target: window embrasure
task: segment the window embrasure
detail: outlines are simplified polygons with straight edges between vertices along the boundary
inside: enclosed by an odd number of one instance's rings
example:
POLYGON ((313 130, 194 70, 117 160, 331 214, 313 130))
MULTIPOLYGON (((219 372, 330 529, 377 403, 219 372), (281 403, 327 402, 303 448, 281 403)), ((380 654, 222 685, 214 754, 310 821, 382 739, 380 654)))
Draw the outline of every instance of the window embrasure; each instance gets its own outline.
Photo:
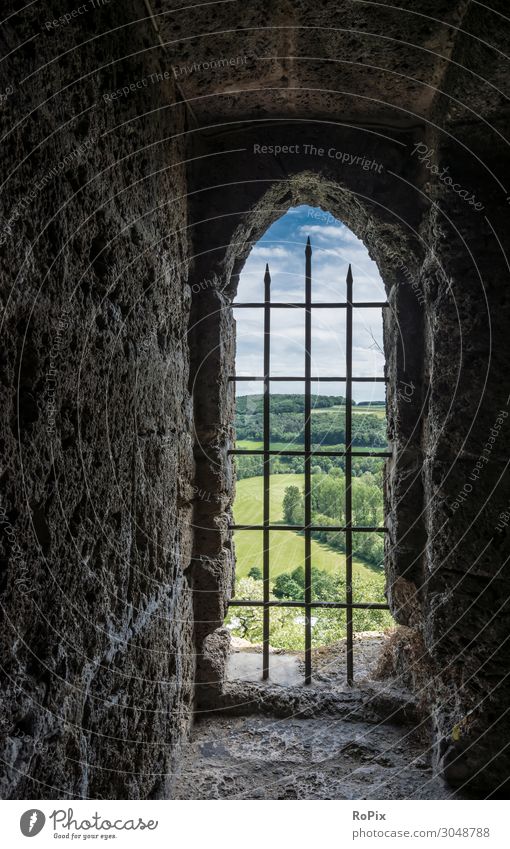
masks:
POLYGON ((346 637, 346 679, 351 684, 354 678, 354 632, 380 629, 392 623, 384 595, 383 537, 385 533, 382 489, 385 458, 391 456, 386 444, 385 401, 353 400, 353 387, 358 397, 372 395, 385 380, 383 351, 372 330, 374 314, 382 327, 382 310, 388 307, 386 300, 355 300, 356 286, 350 263, 346 275, 345 299, 313 298, 311 238, 305 246, 304 297, 283 301, 281 286, 273 299, 270 266, 265 265, 263 300, 234 302, 238 328, 237 373, 229 378, 237 387, 237 443, 231 454, 236 456, 238 482, 232 529, 236 546, 238 582, 242 589, 230 603, 227 625, 234 634, 251 636, 251 642, 262 642, 262 678, 269 678, 270 647, 296 649, 299 630, 304 637, 304 681, 312 682, 312 649, 346 637), (378 363, 380 374, 367 373, 367 358, 378 363), (285 356, 281 356, 281 336, 285 338, 285 356), (239 345, 239 331, 249 345, 239 345), (366 357, 367 351, 375 348, 376 357, 366 357))

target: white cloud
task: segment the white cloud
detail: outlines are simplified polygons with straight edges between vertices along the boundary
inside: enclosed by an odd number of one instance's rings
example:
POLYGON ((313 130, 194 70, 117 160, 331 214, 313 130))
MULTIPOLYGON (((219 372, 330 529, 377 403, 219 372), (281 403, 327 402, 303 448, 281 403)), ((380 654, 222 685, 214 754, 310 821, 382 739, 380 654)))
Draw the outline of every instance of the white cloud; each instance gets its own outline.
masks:
POLYGON ((250 257, 258 258, 260 257, 266 259, 266 261, 270 259, 275 259, 288 258, 293 256, 292 252, 285 248, 276 246, 272 247, 263 245, 257 245, 251 250, 250 257))
POLYGON ((310 236, 314 235, 322 239, 326 239, 333 238, 337 240, 340 238, 345 239, 345 233, 349 232, 340 224, 338 225, 302 225, 299 229, 299 233, 306 236, 310 236))

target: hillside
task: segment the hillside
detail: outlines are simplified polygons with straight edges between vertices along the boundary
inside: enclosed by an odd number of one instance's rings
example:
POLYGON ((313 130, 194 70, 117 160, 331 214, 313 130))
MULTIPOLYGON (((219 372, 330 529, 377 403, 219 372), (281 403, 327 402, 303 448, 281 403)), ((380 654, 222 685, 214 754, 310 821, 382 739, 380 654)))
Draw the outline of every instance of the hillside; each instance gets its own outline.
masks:
MULTIPOLYGON (((271 442, 299 445, 304 445, 304 395, 272 394, 270 401, 270 434, 271 442)), ((345 398, 341 396, 320 396, 312 397, 311 429, 312 443, 316 445, 333 446, 345 443, 345 398)), ((352 442, 354 447, 384 448, 387 444, 385 415, 383 402, 367 406, 362 402, 363 406, 353 405, 353 437, 352 442)), ((245 395, 237 398, 236 407, 236 432, 238 440, 263 441, 263 395, 245 395)))

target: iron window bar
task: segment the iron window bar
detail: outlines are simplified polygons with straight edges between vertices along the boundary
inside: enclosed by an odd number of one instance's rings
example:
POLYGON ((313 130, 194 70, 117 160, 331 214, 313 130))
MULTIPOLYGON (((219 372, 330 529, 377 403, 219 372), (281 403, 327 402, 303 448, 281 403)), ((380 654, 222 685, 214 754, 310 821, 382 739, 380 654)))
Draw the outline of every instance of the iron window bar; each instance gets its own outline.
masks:
POLYGON ((263 681, 269 677, 270 601, 270 559, 269 552, 270 538, 269 534, 270 498, 270 457, 268 453, 270 448, 270 384, 269 380, 270 368, 270 325, 271 309, 270 286, 271 280, 268 263, 266 269, 264 279, 264 384, 263 407, 263 440, 264 450, 263 473, 263 601, 263 681))
MULTIPOLYGON (((305 382, 305 375, 301 376, 268 376, 267 379, 270 382, 305 382)), ((347 380, 347 376, 331 377, 315 377, 311 376, 311 383, 332 382, 338 382, 345 383, 347 380)), ((352 382, 387 382, 387 378, 383 376, 361 376, 351 378, 352 382)), ((227 378, 232 382, 251 381, 258 381, 263 382, 266 378, 263 376, 236 376, 238 375, 227 378)), ((313 304, 310 306, 313 308, 313 304)))
MULTIPOLYGON (((271 302, 271 309, 285 308, 306 309, 308 308, 306 301, 304 302, 271 302)), ((349 306, 347 302, 334 302, 330 303, 320 302, 314 302, 310 305, 314 308, 339 309, 347 308, 349 306)), ((389 308, 388 302, 355 302, 351 304, 353 308, 389 308)), ((238 303, 232 302, 231 306, 235 309, 254 308, 264 308, 264 302, 252 302, 238 303)))
POLYGON ((311 570, 311 535, 310 526, 312 521, 311 502, 311 368, 312 364, 311 353, 311 260, 312 252, 310 239, 308 236, 305 251, 305 299, 306 303, 305 312, 305 403, 304 407, 305 421, 304 446, 305 450, 304 463, 305 488, 304 511, 305 527, 304 531, 305 543, 305 652, 305 684, 311 684, 312 671, 311 592, 312 575, 311 570))
POLYGON ((352 445, 352 384, 360 382, 387 383, 387 376, 352 376, 352 338, 354 309, 389 308, 388 302, 354 302, 352 269, 350 263, 347 274, 347 298, 345 302, 312 303, 311 282, 311 267, 312 247, 308 236, 305 252, 305 302, 271 302, 271 278, 267 263, 264 278, 264 302, 231 303, 233 308, 262 308, 264 312, 264 376, 232 375, 227 379, 231 382, 259 381, 263 383, 263 449, 229 449, 228 456, 263 456, 263 524, 230 524, 229 531, 263 531, 263 600, 231 599, 228 607, 263 607, 263 663, 262 676, 265 681, 269 676, 270 608, 296 608, 305 610, 305 684, 310 684, 312 676, 312 636, 311 611, 316 608, 325 609, 340 609, 346 611, 346 642, 347 682, 352 686, 354 679, 354 637, 353 610, 389 610, 388 604, 376 602, 354 602, 352 591, 352 534, 363 532, 387 533, 387 527, 355 526, 352 521, 352 459, 358 457, 378 457, 382 459, 393 456, 391 451, 355 451, 352 445), (311 545, 312 533, 317 531, 342 532, 346 538, 346 602, 313 601, 311 595, 312 568, 311 545), (303 601, 270 600, 270 532, 303 532, 305 545, 305 596, 303 601), (316 308, 346 309, 346 375, 339 377, 314 377, 311 373, 311 311, 316 308), (271 382, 304 382, 305 404, 304 450, 270 450, 270 388, 271 382), (270 340, 271 310, 277 308, 305 309, 305 374, 301 376, 270 376, 270 340), (270 460, 272 456, 304 457, 305 488, 304 495, 304 525, 270 524, 270 460), (314 456, 345 457, 345 524, 336 526, 312 525, 311 496, 311 461, 314 456), (325 451, 312 448, 311 435, 311 384, 325 382, 345 383, 345 449, 341 451, 325 451))
MULTIPOLYGON (((352 451, 352 457, 371 457, 388 458, 394 455, 390 452, 384 451, 385 452, 369 451, 352 451)), ((304 456, 308 452, 301 450, 277 450, 273 449, 268 452, 270 456, 287 456, 296 457, 304 456)), ((255 455, 262 455, 265 453, 263 449, 229 449, 228 455, 246 456, 255 455)), ((318 451, 312 449, 310 453, 312 457, 316 456, 323 457, 346 457, 346 451, 318 451)))
MULTIPOLYGON (((267 603, 269 607, 296 608, 305 608, 308 604, 303 601, 293 601, 271 600, 267 603)), ((347 609, 348 605, 347 602, 337 602, 311 601, 309 607, 316 608, 347 609)), ((375 609, 388 610, 388 605, 384 603, 371 602, 353 602, 351 606, 355 609, 370 610, 375 609)), ((251 607, 261 606, 261 602, 256 600, 239 600, 235 602, 235 606, 240 607, 251 607)))
MULTIPOLYGON (((304 532, 308 529, 312 532, 324 531, 337 532, 346 532, 349 527, 354 532, 368 532, 387 533, 387 527, 370 526, 334 525, 329 526, 311 525, 290 525, 277 524, 273 525, 266 525, 270 531, 287 531, 304 532)), ((258 531, 263 530, 266 526, 265 524, 254 525, 234 524, 229 526, 229 530, 234 531, 246 531, 251 530, 258 531)))

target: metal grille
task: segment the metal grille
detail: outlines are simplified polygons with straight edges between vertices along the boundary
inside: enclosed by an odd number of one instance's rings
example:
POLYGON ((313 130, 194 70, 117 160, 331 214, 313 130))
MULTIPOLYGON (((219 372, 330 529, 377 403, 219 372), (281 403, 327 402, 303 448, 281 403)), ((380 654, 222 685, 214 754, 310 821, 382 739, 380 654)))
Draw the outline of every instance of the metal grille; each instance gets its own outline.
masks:
POLYGON ((389 451, 352 451, 352 384, 356 382, 387 382, 387 377, 357 377, 352 374, 352 349, 353 309, 388 308, 388 302, 353 302, 353 277, 350 264, 346 275, 346 302, 312 303, 312 249, 309 237, 305 249, 305 302, 271 303, 271 278, 268 264, 264 275, 264 302, 234 303, 235 309, 262 309, 264 313, 264 331, 263 376, 230 376, 231 382, 258 381, 263 382, 263 449, 232 449, 230 455, 263 455, 263 525, 231 525, 231 531, 263 531, 263 600, 231 600, 230 607, 263 607, 263 633, 262 678, 269 678, 270 610, 276 607, 293 607, 305 610, 305 684, 310 684, 312 677, 312 612, 314 608, 346 610, 346 670, 348 683, 352 685, 354 676, 353 630, 353 611, 357 609, 389 609, 387 603, 353 602, 352 580, 353 534, 359 532, 386 532, 386 527, 355 526, 352 522, 352 457, 390 457, 389 451), (270 600, 270 531, 303 532, 305 547, 305 590, 304 601, 270 600), (346 569, 346 599, 341 601, 312 601, 312 575, 311 534, 317 531, 340 532, 345 533, 346 569), (270 464, 272 456, 304 457, 304 525, 270 525, 270 464), (305 376, 270 376, 271 310, 288 307, 305 311, 305 376), (304 450, 270 450, 270 392, 271 382, 304 382, 304 450), (333 526, 312 525, 311 472, 313 456, 345 457, 345 525, 333 526), (345 451, 321 451, 312 448, 311 431, 311 385, 327 382, 345 383, 345 451), (346 374, 338 377, 313 377, 311 372, 312 362, 312 313, 314 309, 346 310, 346 374))

